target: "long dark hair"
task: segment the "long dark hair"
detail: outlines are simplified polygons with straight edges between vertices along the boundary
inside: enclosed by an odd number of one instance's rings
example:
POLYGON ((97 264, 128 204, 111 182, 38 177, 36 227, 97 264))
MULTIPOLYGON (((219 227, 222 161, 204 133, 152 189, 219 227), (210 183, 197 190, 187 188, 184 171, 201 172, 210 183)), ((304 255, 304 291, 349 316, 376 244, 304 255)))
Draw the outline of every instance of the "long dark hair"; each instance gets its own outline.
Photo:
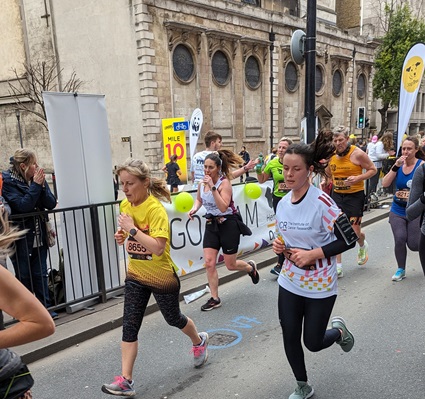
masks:
POLYGON ((325 170, 328 165, 329 160, 335 151, 335 147, 333 143, 333 133, 328 131, 320 131, 314 142, 310 144, 302 144, 304 143, 290 145, 287 149, 285 155, 294 154, 302 157, 307 167, 313 166, 313 172, 324 176, 326 175, 325 170))
POLYGON ((233 178, 230 171, 231 168, 238 168, 242 163, 243 165, 243 160, 240 156, 229 150, 218 150, 220 151, 215 151, 207 155, 205 159, 210 159, 216 164, 218 168, 220 168, 222 173, 230 180, 233 178))

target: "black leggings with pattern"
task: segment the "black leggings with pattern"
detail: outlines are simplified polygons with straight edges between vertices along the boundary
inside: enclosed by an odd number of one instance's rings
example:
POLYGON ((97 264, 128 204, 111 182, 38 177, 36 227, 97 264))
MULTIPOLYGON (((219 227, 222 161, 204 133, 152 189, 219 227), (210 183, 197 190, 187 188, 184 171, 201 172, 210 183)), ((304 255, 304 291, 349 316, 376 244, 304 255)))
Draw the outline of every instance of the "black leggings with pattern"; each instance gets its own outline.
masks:
POLYGON ((186 316, 181 313, 179 302, 179 290, 171 293, 159 293, 155 292, 149 287, 145 286, 138 282, 133 280, 125 280, 125 295, 124 304, 123 325, 122 342, 133 342, 137 341, 138 333, 141 327, 142 321, 151 295, 152 293, 164 318, 169 325, 177 328, 182 329, 187 325, 188 320, 186 316))

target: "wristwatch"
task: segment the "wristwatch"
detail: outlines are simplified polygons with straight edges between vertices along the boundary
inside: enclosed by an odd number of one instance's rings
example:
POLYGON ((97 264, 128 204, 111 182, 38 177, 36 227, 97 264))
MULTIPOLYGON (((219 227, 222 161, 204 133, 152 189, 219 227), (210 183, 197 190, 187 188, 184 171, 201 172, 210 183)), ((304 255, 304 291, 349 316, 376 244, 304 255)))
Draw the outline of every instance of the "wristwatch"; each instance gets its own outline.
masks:
POLYGON ((217 189, 217 187, 216 186, 212 186, 211 190, 214 191, 218 190, 217 189))
POLYGON ((132 228, 131 230, 130 228, 129 234, 132 238, 133 237, 137 234, 138 230, 137 228, 132 228))

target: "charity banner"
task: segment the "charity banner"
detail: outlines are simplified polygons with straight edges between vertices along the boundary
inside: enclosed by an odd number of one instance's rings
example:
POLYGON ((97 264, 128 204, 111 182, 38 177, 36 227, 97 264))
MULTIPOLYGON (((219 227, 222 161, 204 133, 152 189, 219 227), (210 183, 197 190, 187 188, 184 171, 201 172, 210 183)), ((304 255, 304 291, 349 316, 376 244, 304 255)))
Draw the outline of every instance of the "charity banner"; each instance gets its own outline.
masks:
POLYGON ((397 150, 400 148, 404 134, 405 134, 417 96, 424 71, 425 47, 425 43, 417 43, 411 47, 406 56, 403 65, 401 78, 399 99, 398 114, 397 150))
MULTIPOLYGON (((203 216, 206 212, 203 207, 195 214, 193 220, 189 219, 186 212, 177 212, 175 205, 176 199, 178 194, 172 194, 172 204, 164 203, 170 221, 170 237, 171 256, 178 269, 178 274, 181 276, 204 268, 203 247, 203 238, 205 230, 205 220, 203 216)), ((272 204, 272 182, 268 181, 259 185, 261 189, 261 196, 255 200, 248 197, 245 191, 245 184, 233 185, 233 198, 236 206, 239 210, 244 222, 252 231, 252 236, 241 236, 238 256, 243 256, 269 246, 274 238, 275 226, 275 216, 272 204)), ((220 250, 218 262, 222 262, 224 258, 220 250)), ((195 201, 197 192, 189 191, 195 201)))
POLYGON ((203 121, 203 115, 202 110, 198 108, 193 111, 190 121, 189 130, 190 157, 191 160, 196 152, 196 148, 199 137, 201 132, 203 121))
POLYGON ((174 124, 177 122, 183 122, 186 120, 182 117, 174 118, 162 119, 163 148, 164 160, 164 165, 170 162, 170 158, 173 154, 177 156, 177 164, 179 165, 181 172, 180 179, 182 184, 186 184, 188 180, 187 167, 186 140, 185 134, 186 130, 174 130, 174 124))

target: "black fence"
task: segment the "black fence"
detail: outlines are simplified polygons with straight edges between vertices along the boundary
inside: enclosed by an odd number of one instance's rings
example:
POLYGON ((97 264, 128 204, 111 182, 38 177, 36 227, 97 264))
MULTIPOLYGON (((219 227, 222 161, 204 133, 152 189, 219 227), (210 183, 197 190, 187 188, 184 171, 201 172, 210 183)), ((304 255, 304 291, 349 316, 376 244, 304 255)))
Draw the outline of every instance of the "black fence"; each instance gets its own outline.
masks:
POLYGON ((124 281, 127 265, 126 253, 123 247, 117 246, 114 239, 114 234, 117 228, 117 218, 119 211, 119 201, 106 203, 10 216, 11 222, 27 228, 34 225, 34 243, 28 243, 26 235, 16 247, 22 249, 22 240, 32 249, 32 256, 28 253, 11 256, 12 261, 9 268, 15 270, 15 275, 43 302, 41 296, 46 299, 45 304, 50 311, 65 310, 70 313, 89 306, 94 303, 105 302, 111 297, 123 293, 124 281), (44 231, 44 226, 48 220, 55 237, 49 246, 40 244, 42 239, 40 233, 44 231), (21 271, 27 269, 29 264, 29 283, 21 271), (43 288, 40 295, 40 283, 43 288))

